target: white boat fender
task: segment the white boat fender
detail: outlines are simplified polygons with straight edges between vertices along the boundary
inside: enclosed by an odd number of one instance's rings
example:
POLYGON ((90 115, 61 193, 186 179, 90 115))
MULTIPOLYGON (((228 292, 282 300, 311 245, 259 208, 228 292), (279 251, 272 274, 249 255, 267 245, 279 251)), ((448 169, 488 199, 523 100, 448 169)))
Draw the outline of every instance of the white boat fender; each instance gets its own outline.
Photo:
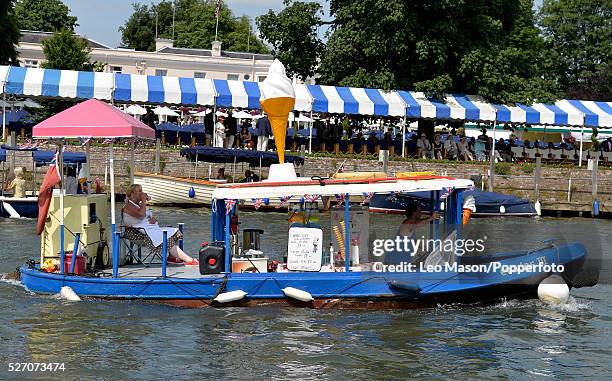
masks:
POLYGON ((63 286, 60 291, 60 296, 65 299, 69 301, 81 301, 81 299, 74 291, 71 287, 67 286, 63 286))
POLYGON ((562 277, 558 275, 551 275, 545 279, 539 284, 537 292, 539 299, 544 302, 551 304, 562 304, 566 302, 569 298, 569 288, 562 277))
POLYGON ((242 290, 237 290, 235 291, 225 292, 218 295, 213 299, 215 302, 222 303, 228 303, 240 300, 244 298, 247 294, 247 293, 242 290))
POLYGON ((501 205, 499 208, 499 210, 500 214, 504 214, 506 210, 505 207, 506 206, 501 205))
POLYGON ((282 289, 283 293, 288 297, 304 302, 310 302, 314 300, 312 296, 309 292, 298 289, 291 287, 287 287, 282 289))
POLYGON ((539 200, 536 200, 534 207, 536 212, 537 216, 541 216, 541 204, 539 200))

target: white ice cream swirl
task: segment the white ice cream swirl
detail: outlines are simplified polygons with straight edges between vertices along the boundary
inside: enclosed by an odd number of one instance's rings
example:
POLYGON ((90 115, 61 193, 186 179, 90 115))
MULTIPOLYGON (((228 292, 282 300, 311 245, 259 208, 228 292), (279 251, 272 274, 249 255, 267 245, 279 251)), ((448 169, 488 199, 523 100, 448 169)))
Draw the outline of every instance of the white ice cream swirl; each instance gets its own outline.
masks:
POLYGON ((261 87, 262 95, 262 99, 267 99, 285 97, 295 98, 295 92, 291 80, 287 77, 284 65, 277 59, 275 59, 269 68, 267 77, 263 82, 261 87))

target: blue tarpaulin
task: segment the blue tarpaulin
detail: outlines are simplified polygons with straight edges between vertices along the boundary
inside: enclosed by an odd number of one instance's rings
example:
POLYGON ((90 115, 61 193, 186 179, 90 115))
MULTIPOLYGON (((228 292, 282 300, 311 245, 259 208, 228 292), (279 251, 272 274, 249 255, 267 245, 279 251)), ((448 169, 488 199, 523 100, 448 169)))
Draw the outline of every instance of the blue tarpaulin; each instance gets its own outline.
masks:
MULTIPOLYGON (((49 164, 55 155, 55 151, 33 151, 33 159, 37 166, 43 166, 49 164)), ((86 157, 85 153, 77 152, 64 152, 63 157, 63 161, 65 164, 69 164, 86 163, 86 157)))
MULTIPOLYGON (((205 146, 182 148, 179 155, 187 157, 190 160, 195 161, 197 155, 198 161, 218 163, 246 162, 253 166, 259 165, 261 158, 261 165, 266 167, 279 162, 278 157, 276 152, 267 152, 252 150, 231 149, 205 146)), ((296 156, 285 156, 285 161, 289 163, 293 163, 301 166, 304 162, 303 158, 296 156)))

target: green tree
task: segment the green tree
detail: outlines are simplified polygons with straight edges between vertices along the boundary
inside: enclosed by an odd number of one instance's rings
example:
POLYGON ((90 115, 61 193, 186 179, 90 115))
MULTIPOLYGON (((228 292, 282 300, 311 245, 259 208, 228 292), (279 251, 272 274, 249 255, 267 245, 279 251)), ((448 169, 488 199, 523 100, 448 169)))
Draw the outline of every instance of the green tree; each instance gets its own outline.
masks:
POLYGON ((91 71, 95 68, 95 63, 91 63, 89 55, 91 51, 86 40, 77 36, 72 31, 65 29, 55 33, 52 37, 43 41, 43 51, 47 60, 42 66, 46 68, 83 71, 91 71))
POLYGON ((73 31, 77 23, 77 18, 70 15, 70 9, 60 0, 18 0, 15 6, 15 14, 20 29, 37 31, 54 32, 66 29, 73 31))
POLYGON ((534 26, 531 0, 417 0, 413 1, 393 0, 330 0, 330 21, 321 21, 321 17, 312 17, 312 9, 319 9, 317 5, 286 1, 286 9, 276 14, 265 15, 269 28, 260 20, 262 35, 274 48, 274 54, 285 59, 291 65, 296 61, 303 67, 317 67, 320 83, 336 85, 420 90, 431 96, 440 97, 449 92, 481 92, 491 100, 528 102, 534 99, 548 99, 555 94, 554 82, 546 77, 547 57, 542 40, 534 26), (300 44, 301 40, 311 41, 306 31, 311 31, 324 24, 331 24, 323 50, 315 43, 300 44))
POLYGON ((267 14, 257 17, 257 24, 261 34, 273 47, 273 55, 284 63, 289 73, 298 75, 302 80, 315 74, 316 66, 323 49, 324 45, 318 37, 317 30, 323 23, 321 18, 323 14, 321 5, 316 3, 310 3, 288 0, 284 0, 285 8, 277 15, 271 9, 267 14))
POLYGON ((612 0, 544 0, 543 5, 540 10, 539 19, 547 43, 550 47, 551 56, 555 65, 555 71, 558 82, 567 97, 583 99, 594 99, 606 101, 612 101, 612 0))
POLYGON ((13 1, 0 1, 0 37, 0 64, 3 65, 18 65, 16 45, 18 44, 20 35, 19 30, 13 10, 13 1))
MULTIPOLYGON (((200 0, 177 0, 174 15, 174 43, 176 47, 210 49, 215 36, 215 2, 200 0)), ((122 35, 122 42, 125 46, 140 50, 155 51, 155 34, 157 22, 157 36, 163 38, 173 38, 172 22, 173 16, 173 3, 166 0, 158 4, 150 6, 135 4, 133 13, 123 26, 119 28, 122 35)), ((228 7, 223 3, 220 11, 218 35, 218 39, 223 42, 223 50, 249 51, 255 53, 267 53, 268 49, 250 29, 250 23, 247 17, 236 18, 228 7)))

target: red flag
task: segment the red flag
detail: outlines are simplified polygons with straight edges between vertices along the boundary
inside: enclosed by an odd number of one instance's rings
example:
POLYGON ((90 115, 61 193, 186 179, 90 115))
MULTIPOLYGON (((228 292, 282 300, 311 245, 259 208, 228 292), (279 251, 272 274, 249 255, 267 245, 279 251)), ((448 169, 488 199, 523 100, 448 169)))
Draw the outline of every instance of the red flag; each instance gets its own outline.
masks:
POLYGON ((52 160, 38 194, 38 203, 39 211, 36 232, 39 236, 44 229, 45 223, 52 198, 53 188, 61 182, 61 178, 57 164, 58 157, 58 153, 56 153, 54 159, 52 160))

